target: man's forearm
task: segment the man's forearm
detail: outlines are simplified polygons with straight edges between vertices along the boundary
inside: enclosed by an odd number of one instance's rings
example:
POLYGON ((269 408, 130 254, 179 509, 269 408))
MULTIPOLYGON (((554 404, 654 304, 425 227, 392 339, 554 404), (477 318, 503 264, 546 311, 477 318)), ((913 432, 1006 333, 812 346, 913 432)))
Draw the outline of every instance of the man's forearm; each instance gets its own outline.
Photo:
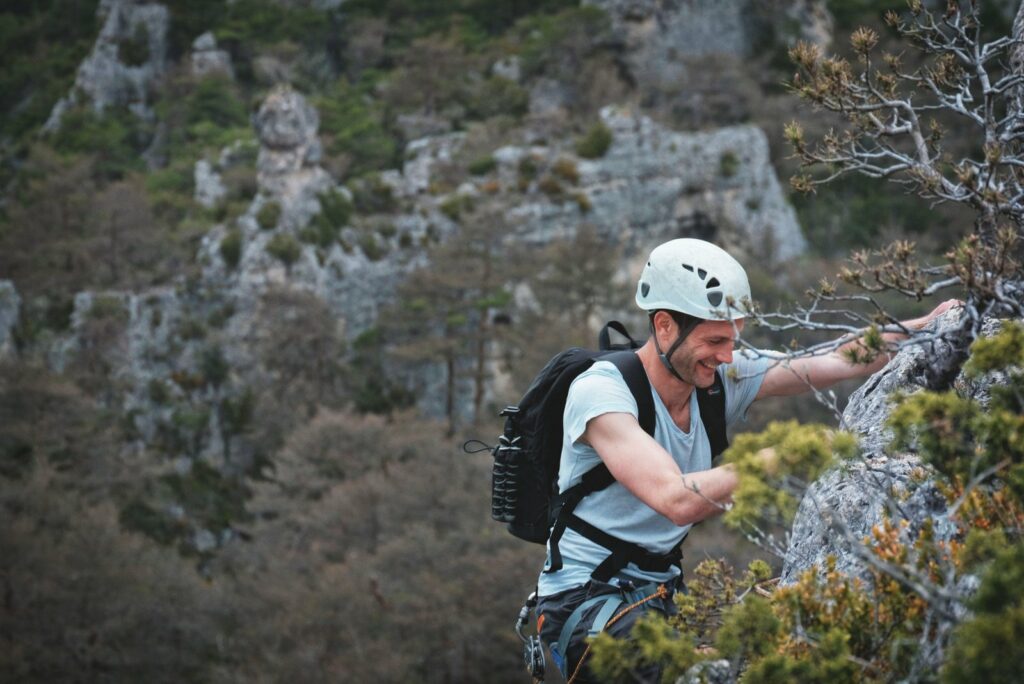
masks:
POLYGON ((668 517, 677 525, 686 525, 695 523, 723 512, 731 501, 731 496, 738 483, 738 477, 732 465, 724 465, 707 470, 683 474, 670 493, 670 501, 666 507, 668 517))

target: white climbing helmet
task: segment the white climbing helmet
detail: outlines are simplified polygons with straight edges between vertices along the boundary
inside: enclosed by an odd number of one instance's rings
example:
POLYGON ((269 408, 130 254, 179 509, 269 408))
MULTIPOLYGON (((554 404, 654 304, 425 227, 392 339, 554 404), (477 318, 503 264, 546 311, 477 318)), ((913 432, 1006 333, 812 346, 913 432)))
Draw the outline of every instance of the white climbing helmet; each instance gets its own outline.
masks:
POLYGON ((711 320, 727 318, 742 318, 744 314, 742 303, 751 299, 749 283, 744 269, 736 259, 714 244, 699 239, 681 238, 662 243, 652 251, 638 282, 636 302, 639 307, 649 312, 664 309, 681 312, 700 319, 711 320), (728 301, 734 302, 732 308, 727 305, 728 301))

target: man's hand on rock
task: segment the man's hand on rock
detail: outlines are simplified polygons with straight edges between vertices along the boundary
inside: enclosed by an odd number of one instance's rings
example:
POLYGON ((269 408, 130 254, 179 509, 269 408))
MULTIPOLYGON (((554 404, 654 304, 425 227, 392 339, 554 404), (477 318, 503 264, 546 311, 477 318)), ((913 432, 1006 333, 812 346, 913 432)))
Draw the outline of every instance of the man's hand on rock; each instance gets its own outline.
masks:
POLYGON ((908 321, 904 325, 911 330, 919 330, 924 328, 937 318, 952 308, 963 306, 963 302, 958 299, 948 299, 937 306, 929 313, 922 317, 908 321))

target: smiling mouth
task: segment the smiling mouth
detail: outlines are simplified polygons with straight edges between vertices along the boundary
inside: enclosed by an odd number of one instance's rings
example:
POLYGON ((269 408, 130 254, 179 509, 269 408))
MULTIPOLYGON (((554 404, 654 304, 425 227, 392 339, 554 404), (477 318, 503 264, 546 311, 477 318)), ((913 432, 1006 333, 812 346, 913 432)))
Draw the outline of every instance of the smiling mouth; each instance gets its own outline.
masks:
POLYGON ((703 367, 712 370, 716 370, 716 366, 710 365, 702 361, 699 361, 698 364, 703 367))

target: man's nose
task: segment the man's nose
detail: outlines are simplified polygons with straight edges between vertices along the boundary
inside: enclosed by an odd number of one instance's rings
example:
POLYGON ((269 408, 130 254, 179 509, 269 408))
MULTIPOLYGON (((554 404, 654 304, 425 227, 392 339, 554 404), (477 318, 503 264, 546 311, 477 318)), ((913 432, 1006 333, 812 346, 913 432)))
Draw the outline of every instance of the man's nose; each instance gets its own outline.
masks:
POLYGON ((732 363, 733 359, 734 346, 731 342, 728 347, 724 352, 720 352, 716 357, 717 362, 720 364, 728 364, 732 363))

